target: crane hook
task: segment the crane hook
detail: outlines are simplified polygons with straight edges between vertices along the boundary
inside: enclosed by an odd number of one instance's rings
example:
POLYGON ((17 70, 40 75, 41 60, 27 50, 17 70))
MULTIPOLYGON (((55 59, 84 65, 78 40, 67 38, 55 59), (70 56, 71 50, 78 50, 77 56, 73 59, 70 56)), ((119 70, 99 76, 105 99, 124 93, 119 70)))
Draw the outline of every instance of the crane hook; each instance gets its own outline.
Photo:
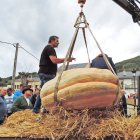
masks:
POLYGON ((80 4, 81 10, 82 12, 82 9, 86 1, 87 0, 78 0, 78 4, 80 4))
POLYGON ((85 4, 86 0, 78 0, 78 4, 85 4))

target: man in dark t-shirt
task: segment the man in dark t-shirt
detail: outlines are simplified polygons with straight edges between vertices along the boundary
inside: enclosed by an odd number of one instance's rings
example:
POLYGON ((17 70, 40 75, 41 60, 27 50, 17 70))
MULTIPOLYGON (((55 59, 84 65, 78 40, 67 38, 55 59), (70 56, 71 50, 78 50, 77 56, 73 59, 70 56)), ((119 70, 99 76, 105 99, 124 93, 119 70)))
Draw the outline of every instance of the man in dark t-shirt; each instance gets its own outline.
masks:
POLYGON ((38 75, 39 73, 40 80, 41 82, 40 87, 41 89, 44 84, 45 83, 50 80, 54 78, 56 74, 57 70, 57 64, 53 63, 51 59, 50 60, 50 56, 58 57, 57 56, 55 50, 49 43, 43 50, 41 56, 40 61, 38 75))
MULTIPOLYGON (((57 70, 57 64, 62 63, 64 62, 65 58, 57 58, 56 52, 54 48, 58 47, 59 43, 59 38, 56 36, 51 36, 49 39, 48 44, 43 50, 41 55, 39 67, 39 72, 38 72, 41 83, 40 86, 41 89, 43 85, 48 81, 52 79, 56 76, 57 70)), ((33 109, 33 112, 38 113, 41 105, 41 101, 40 96, 39 94, 38 96, 33 109)), ((76 59, 74 58, 69 58, 67 61, 71 62, 76 59)))
POLYGON ((50 46, 52 45, 47 45, 44 49, 41 55, 40 64, 39 63, 40 70, 39 68, 39 73, 52 74, 54 74, 55 75, 57 71, 57 64, 54 64, 49 57, 50 56, 57 56, 55 51, 53 47, 50 46))

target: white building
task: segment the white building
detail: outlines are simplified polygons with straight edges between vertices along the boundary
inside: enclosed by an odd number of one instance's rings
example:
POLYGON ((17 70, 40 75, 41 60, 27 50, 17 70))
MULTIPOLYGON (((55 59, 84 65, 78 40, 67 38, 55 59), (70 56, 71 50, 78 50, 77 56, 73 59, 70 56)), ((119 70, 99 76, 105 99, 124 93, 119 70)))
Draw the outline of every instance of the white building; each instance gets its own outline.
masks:
POLYGON ((138 91, 138 87, 139 85, 140 86, 139 84, 138 86, 138 77, 140 76, 140 71, 136 71, 136 73, 132 73, 131 71, 122 71, 124 72, 120 72, 117 74, 120 80, 120 82, 121 82, 123 87, 127 92, 132 93, 133 93, 138 91))

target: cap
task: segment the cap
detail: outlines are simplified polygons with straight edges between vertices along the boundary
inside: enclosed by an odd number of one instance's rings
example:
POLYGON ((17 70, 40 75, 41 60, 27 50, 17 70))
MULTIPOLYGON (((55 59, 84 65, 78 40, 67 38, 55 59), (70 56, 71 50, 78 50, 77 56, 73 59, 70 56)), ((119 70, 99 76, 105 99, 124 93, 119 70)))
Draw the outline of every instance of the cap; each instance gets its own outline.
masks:
POLYGON ((28 90, 33 92, 33 90, 29 87, 25 87, 22 91, 23 95, 27 90, 28 92, 28 90))

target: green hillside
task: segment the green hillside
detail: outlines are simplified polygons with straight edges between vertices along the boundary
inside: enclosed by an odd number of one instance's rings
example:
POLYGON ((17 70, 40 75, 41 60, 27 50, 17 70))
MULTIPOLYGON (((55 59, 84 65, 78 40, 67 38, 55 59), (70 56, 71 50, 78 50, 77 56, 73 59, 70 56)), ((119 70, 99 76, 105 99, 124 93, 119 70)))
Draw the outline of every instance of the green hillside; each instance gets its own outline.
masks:
MULTIPOLYGON (((12 76, 4 78, 0 77, 0 86, 5 86, 10 85, 12 80, 12 76)), ((38 76, 37 72, 28 73, 22 72, 19 73, 25 74, 32 75, 32 77, 37 77, 38 76)), ((19 75, 14 78, 16 79, 20 79, 21 76, 19 75)))
MULTIPOLYGON (((125 68, 125 71, 132 71, 133 69, 140 70, 140 56, 138 56, 136 57, 122 61, 115 64, 117 71, 118 72, 120 72, 124 70, 125 68)), ((1 78, 0 76, 0 86, 5 86, 11 84, 12 76, 5 78, 1 78)), ((74 64, 69 66, 69 68, 81 68, 86 66, 88 64, 86 63, 82 63, 78 64, 74 64)), ((37 76, 37 73, 35 72, 31 73, 28 73, 28 74, 33 76, 33 77, 37 76)), ((21 78, 20 77, 19 74, 16 78, 17 79, 21 78)), ((61 67, 57 70, 59 71, 61 67)))
POLYGON ((125 68, 125 71, 132 71, 133 69, 140 70, 140 56, 138 56, 136 57, 122 61, 123 62, 119 62, 115 64, 117 71, 118 72, 123 71, 125 68))

